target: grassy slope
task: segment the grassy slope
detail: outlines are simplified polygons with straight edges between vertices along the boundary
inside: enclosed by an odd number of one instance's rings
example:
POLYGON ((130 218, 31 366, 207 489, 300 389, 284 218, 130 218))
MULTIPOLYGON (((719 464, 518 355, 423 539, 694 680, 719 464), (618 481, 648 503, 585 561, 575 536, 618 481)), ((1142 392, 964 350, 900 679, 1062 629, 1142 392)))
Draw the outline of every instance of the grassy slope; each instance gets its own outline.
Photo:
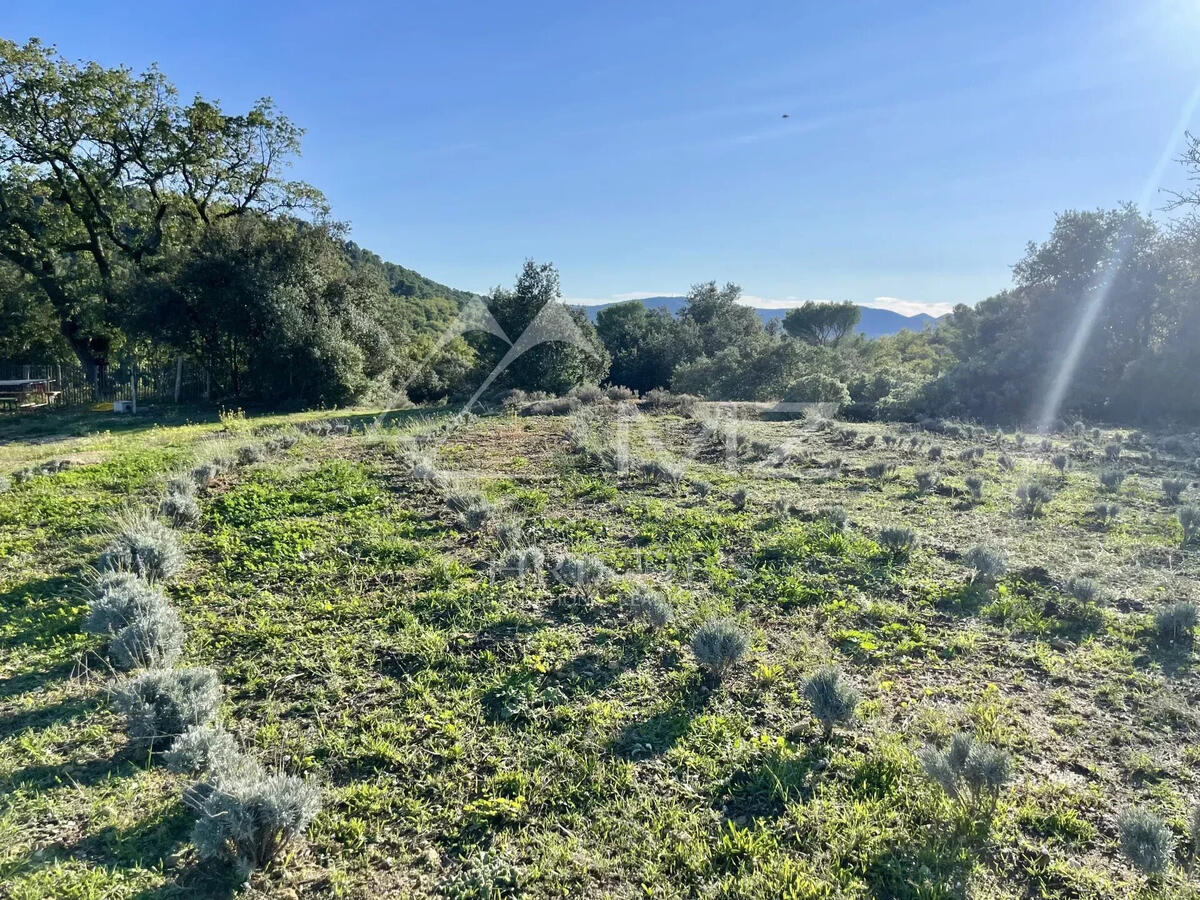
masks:
MULTIPOLYGON (((559 585, 491 577, 495 539, 462 532, 438 497, 407 480, 390 441, 358 437, 305 438, 286 455, 219 482, 203 501, 204 521, 188 538, 191 568, 172 593, 191 630, 185 658, 220 671, 230 728, 265 761, 321 780, 327 807, 287 865, 255 878, 254 889, 270 896, 479 896, 744 897, 907 896, 1194 896, 1181 871, 1150 889, 1116 855, 1114 817, 1130 802, 1148 802, 1181 831, 1200 762, 1192 747, 1196 682, 1189 658, 1155 649, 1148 613, 1173 598, 1194 597, 1197 553, 1176 550, 1178 526, 1154 487, 1169 467, 1144 458, 1129 461, 1122 524, 1104 532, 1087 523, 1099 463, 1081 460, 1041 519, 1014 517, 1011 498, 1019 478, 1048 473, 1044 454, 1011 449, 1018 472, 1001 471, 993 448, 981 464, 941 463, 946 485, 975 469, 989 480, 984 503, 970 507, 953 490, 917 496, 911 473, 929 464, 914 452, 860 448, 868 426, 850 448, 790 423, 755 423, 756 436, 847 460, 847 474, 832 480, 816 465, 728 468, 707 448, 687 471, 715 485, 709 497, 596 471, 567 450, 564 420, 487 418, 455 434, 437 458, 526 521, 546 550, 595 553, 622 573, 622 584, 590 600, 559 585), (991 822, 966 822, 923 778, 912 751, 965 726, 1016 755, 1016 781, 991 822), (823 747, 799 690, 806 673, 833 659, 863 690, 860 722, 823 747), (694 626, 714 615, 733 615, 753 633, 752 655, 720 686, 702 676, 686 647, 694 626), (626 585, 642 581, 666 590, 677 618, 661 635, 630 622, 620 598, 626 585), (1016 565, 998 589, 967 585, 958 554, 981 540, 1005 548, 1016 565), (806 511, 836 501, 851 513, 846 536, 832 535, 802 515, 780 521, 770 504, 781 495, 806 511), (922 547, 909 559, 892 559, 873 541, 880 526, 901 520, 922 534, 922 547), (1070 574, 1096 573, 1110 593, 1099 609, 1069 603, 1060 587, 1070 574), (896 460, 898 477, 878 487, 861 473, 868 460, 896 460), (726 498, 739 485, 750 489, 747 509, 736 512, 726 498)), ((197 868, 186 843, 191 822, 177 777, 130 755, 104 700, 105 677, 79 626, 78 571, 94 557, 106 520, 125 503, 151 501, 168 472, 208 453, 219 424, 134 426, 119 434, 89 434, 100 420, 83 416, 59 434, 35 435, 46 419, 23 423, 22 441, 0 447, 0 473, 49 458, 74 458, 79 465, 0 494, 0 889, 15 896, 150 897, 225 893, 229 881, 197 868)), ((681 455, 693 450, 697 427, 689 420, 643 417, 633 441, 681 455)), ((967 443, 941 440, 950 458, 967 443)))

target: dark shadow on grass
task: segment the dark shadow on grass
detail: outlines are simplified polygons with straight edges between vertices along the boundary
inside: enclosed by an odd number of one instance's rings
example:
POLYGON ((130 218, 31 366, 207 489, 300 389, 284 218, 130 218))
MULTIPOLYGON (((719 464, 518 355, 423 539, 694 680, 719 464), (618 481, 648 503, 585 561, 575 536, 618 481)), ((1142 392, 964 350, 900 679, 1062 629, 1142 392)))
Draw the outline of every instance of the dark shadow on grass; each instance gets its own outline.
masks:
POLYGON ((683 691, 668 699, 658 712, 647 718, 628 724, 614 739, 610 747, 611 752, 628 759, 639 759, 663 755, 674 746, 690 727, 693 720, 705 710, 711 702, 716 685, 697 673, 695 680, 688 682, 683 691))
MULTIPOLYGON (((76 664, 72 661, 65 661, 42 670, 19 673, 5 678, 0 678, 0 701, 23 695, 37 689, 50 680, 64 679, 70 675, 76 664)), ((4 726, 0 726, 1 733, 4 726)))
POLYGON ((611 685, 621 674, 637 667, 645 658, 651 647, 653 635, 644 631, 634 631, 627 639, 615 641, 608 645, 599 644, 592 638, 595 648, 586 650, 556 670, 555 674, 568 697, 599 692, 611 685))
POLYGON ((129 755, 125 747, 108 757, 49 765, 34 765, 17 770, 0 784, 43 790, 48 790, 65 785, 83 787, 90 787, 106 781, 128 778, 141 768, 129 755))
POLYGON ((17 734, 28 729, 42 729, 82 718, 95 710, 95 699, 91 697, 72 697, 32 708, 19 710, 0 716, 0 736, 17 734))
POLYGON ((746 819, 753 820, 776 817, 783 814, 788 803, 807 800, 811 796, 815 773, 823 769, 827 748, 818 743, 794 750, 779 746, 757 755, 733 772, 716 788, 717 801, 727 819, 746 819))
MULTIPOLYGON (((79 861, 92 865, 99 864, 112 871, 171 869, 171 858, 187 843, 196 818, 195 812, 180 802, 128 827, 107 826, 68 844, 51 845, 30 855, 16 870, 26 871, 71 861, 79 861)), ((175 877, 165 883, 130 895, 137 900, 179 900, 183 898, 205 898, 221 900, 235 896, 242 880, 231 866, 219 863, 188 866, 174 873, 175 877)))

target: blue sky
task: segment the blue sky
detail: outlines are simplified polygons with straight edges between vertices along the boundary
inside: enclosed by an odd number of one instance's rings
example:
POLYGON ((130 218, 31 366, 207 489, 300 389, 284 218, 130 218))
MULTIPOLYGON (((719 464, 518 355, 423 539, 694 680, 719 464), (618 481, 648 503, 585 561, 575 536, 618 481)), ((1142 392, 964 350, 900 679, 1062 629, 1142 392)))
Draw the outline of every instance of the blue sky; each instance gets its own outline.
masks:
POLYGON ((155 61, 183 92, 218 98, 232 112, 267 94, 307 132, 296 174, 322 188, 356 240, 387 258, 454 286, 481 291, 511 281, 526 256, 558 263, 567 297, 599 300, 638 294, 679 293, 701 280, 737 281, 750 296, 772 300, 848 299, 912 311, 915 303, 974 302, 1006 286, 1027 241, 1046 237, 1056 211, 1138 201, 1153 209, 1164 205, 1157 183, 1175 183, 1182 117, 1200 131, 1200 115, 1183 116, 1200 82, 1200 1, 1186 0, 931 3, 847 2, 365 3, 54 3, 7 0, 3 21, 7 38, 42 37, 68 56, 142 68, 155 61))

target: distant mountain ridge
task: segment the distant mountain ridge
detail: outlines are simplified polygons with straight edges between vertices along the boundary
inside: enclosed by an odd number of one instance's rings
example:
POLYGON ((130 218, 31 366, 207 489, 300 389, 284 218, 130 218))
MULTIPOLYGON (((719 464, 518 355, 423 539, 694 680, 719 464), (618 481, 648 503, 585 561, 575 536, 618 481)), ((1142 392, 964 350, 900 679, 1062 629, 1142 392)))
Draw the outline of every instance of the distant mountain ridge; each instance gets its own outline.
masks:
MULTIPOLYGON (((873 338, 895 334, 903 330, 918 332, 937 321, 936 317, 923 313, 912 316, 906 316, 894 311, 859 305, 861 316, 857 332, 873 338)), ((658 296, 645 298, 638 301, 650 308, 665 308, 675 317, 685 305, 687 298, 676 296, 658 296)), ((765 324, 773 320, 782 320, 789 310, 785 308, 770 308, 753 307, 765 324)), ((585 310, 590 320, 594 322, 599 311, 623 301, 579 307, 585 310)))

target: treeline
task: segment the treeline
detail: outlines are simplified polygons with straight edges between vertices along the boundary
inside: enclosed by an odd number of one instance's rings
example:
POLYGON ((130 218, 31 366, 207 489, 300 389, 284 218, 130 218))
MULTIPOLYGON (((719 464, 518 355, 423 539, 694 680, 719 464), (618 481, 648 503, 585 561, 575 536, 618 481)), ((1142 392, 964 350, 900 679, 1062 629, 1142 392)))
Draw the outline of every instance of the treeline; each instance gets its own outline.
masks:
MULTIPOLYGON (((0 42, 0 360, 39 363, 75 358, 97 379, 118 361, 162 361, 185 354, 205 367, 212 397, 290 405, 343 404, 405 395, 422 404, 470 397, 482 385, 490 395, 512 388, 560 394, 579 384, 607 382, 645 392, 659 387, 715 399, 837 403, 848 418, 958 417, 1026 425, 1049 415, 1145 424, 1200 423, 1200 224, 1194 214, 1161 225, 1131 208, 1062 214, 1049 238, 1016 263, 1012 288, 973 307, 962 305, 934 328, 873 340, 854 334, 859 311, 851 304, 806 304, 767 326, 740 300, 737 285, 697 284, 677 316, 632 302, 605 308, 592 326, 582 311, 564 307, 555 267, 528 260, 511 289, 497 288, 485 298, 438 284, 349 242, 317 188, 286 177, 303 133, 265 100, 233 116, 200 96, 184 104, 162 74, 71 63, 40 42, 0 42)), ((1184 162, 1193 185, 1200 185, 1200 144, 1189 136, 1184 162)), ((1200 209, 1200 191, 1174 198, 1184 211, 1200 209)))

